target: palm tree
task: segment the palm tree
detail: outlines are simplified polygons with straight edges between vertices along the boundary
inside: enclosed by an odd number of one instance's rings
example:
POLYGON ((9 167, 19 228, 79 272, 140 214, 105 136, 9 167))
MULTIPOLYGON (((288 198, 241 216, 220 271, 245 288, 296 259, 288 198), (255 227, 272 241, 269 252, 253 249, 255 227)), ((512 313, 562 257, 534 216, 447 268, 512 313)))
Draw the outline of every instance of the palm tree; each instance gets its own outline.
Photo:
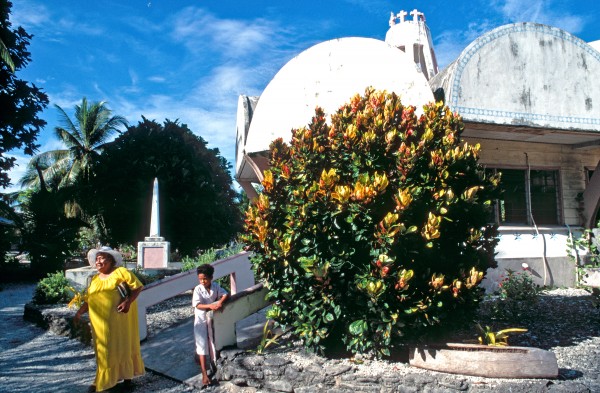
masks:
POLYGON ((59 110, 62 120, 62 126, 55 127, 55 134, 66 147, 65 149, 53 150, 36 155, 31 159, 26 172, 21 181, 22 187, 39 187, 42 175, 48 186, 57 189, 74 184, 77 180, 88 180, 92 172, 95 161, 107 143, 115 133, 120 133, 119 126, 128 126, 125 118, 121 116, 111 116, 112 111, 108 109, 105 102, 95 102, 89 103, 84 96, 80 105, 75 105, 75 122, 67 114, 59 105, 54 106, 59 110))

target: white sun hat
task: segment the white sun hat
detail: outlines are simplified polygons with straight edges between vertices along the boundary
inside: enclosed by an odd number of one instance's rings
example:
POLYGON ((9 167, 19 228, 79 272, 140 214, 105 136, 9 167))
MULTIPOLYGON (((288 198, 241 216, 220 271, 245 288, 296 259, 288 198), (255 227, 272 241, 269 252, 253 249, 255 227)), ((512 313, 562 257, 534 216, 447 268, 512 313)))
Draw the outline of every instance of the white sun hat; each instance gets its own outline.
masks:
POLYGON ((123 259, 122 254, 118 251, 114 250, 111 248, 106 246, 102 246, 97 249, 92 249, 88 252, 87 257, 90 266, 94 267, 95 265, 96 257, 98 253, 103 253, 110 254, 114 258, 115 262, 115 266, 119 266, 122 265, 123 259))

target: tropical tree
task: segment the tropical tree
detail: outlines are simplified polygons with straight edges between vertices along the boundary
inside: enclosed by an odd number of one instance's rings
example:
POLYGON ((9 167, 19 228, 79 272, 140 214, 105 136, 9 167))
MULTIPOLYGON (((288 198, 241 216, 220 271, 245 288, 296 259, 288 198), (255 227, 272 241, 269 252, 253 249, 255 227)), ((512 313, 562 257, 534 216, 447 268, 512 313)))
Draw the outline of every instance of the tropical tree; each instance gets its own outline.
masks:
POLYGON ((88 181, 90 177, 97 159, 109 140, 116 134, 120 132, 119 127, 127 127, 127 122, 123 116, 112 116, 112 111, 107 107, 105 102, 95 102, 89 103, 84 96, 80 105, 75 105, 75 115, 73 121, 61 106, 55 105, 60 113, 62 125, 56 127, 54 131, 56 136, 67 148, 54 150, 35 155, 30 162, 27 170, 21 181, 23 187, 39 186, 40 170, 47 184, 61 188, 73 184, 79 180, 88 181))
POLYGON ((17 78, 14 71, 24 68, 29 62, 31 58, 27 48, 32 37, 21 27, 13 30, 9 19, 12 2, 5 0, 0 0, 0 40, 3 44, 0 48, 2 61, 0 61, 0 187, 5 188, 10 185, 10 178, 7 173, 14 167, 16 159, 5 155, 5 153, 19 149, 28 155, 32 155, 38 146, 35 142, 41 129, 45 126, 46 122, 38 117, 38 113, 42 111, 48 104, 48 99, 45 93, 34 85, 17 78))
POLYGON ((68 216, 64 211, 65 202, 71 198, 72 186, 55 191, 50 191, 42 184, 41 189, 30 189, 22 193, 22 201, 20 207, 23 213, 24 225, 21 232, 22 236, 22 248, 28 252, 31 263, 31 270, 34 276, 41 278, 47 274, 63 269, 65 261, 77 246, 77 236, 80 228, 87 224, 79 218, 68 216))
POLYGON ((161 235, 171 242, 171 248, 177 249, 183 254, 189 255, 195 251, 221 245, 233 239, 242 227, 241 213, 236 204, 236 194, 232 187, 232 179, 229 173, 230 164, 222 157, 217 149, 209 149, 204 139, 196 135, 184 124, 168 120, 161 124, 144 118, 139 124, 131 127, 108 146, 100 158, 94 177, 90 183, 90 198, 85 199, 93 205, 84 207, 85 211, 96 212, 108 232, 105 241, 111 244, 134 243, 149 235, 152 188, 154 178, 158 178, 160 191, 161 235))
POLYGON ((7 258, 6 255, 10 251, 13 244, 18 242, 18 228, 23 225, 21 218, 15 211, 11 205, 11 202, 8 195, 0 194, 0 282, 7 278, 7 276, 11 276, 11 270, 18 266, 13 258, 7 258))

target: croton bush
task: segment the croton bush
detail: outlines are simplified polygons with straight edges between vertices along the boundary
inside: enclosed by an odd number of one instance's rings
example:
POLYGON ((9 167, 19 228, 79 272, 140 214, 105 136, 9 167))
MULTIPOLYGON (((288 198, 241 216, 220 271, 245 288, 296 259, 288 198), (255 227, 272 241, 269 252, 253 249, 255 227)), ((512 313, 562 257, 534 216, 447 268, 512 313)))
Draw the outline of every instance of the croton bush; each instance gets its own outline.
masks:
POLYGON ((424 113, 418 117, 413 106, 404 106, 398 96, 369 88, 363 96, 356 95, 333 115, 329 124, 323 111, 318 108, 308 127, 294 130, 290 145, 278 139, 271 144, 270 169, 264 172, 263 189, 247 212, 245 241, 254 253, 253 264, 258 277, 264 281, 274 305, 268 316, 285 328, 291 328, 308 347, 320 350, 343 347, 355 353, 373 352, 379 355, 390 355, 390 348, 419 336, 431 327, 468 319, 483 294, 478 286, 487 268, 495 265, 493 257, 497 240, 495 227, 490 225, 492 200, 497 197, 499 178, 486 172, 478 163, 479 146, 461 142, 460 134, 464 127, 460 118, 441 103, 433 103, 424 107, 424 113))

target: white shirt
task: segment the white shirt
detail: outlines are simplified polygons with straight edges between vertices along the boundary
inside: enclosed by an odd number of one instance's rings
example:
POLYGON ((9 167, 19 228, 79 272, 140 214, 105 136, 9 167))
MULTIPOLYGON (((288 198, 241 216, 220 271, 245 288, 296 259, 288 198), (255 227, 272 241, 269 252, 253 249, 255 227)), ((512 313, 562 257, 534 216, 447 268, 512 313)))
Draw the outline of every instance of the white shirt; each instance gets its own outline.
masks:
POLYGON ((202 284, 197 285, 194 289, 192 303, 193 308, 194 306, 194 313, 197 320, 205 322, 206 320, 206 315, 207 311, 198 309, 196 305, 203 304, 210 304, 215 302, 228 293, 227 291, 226 291, 215 282, 213 281, 208 291, 202 284))

